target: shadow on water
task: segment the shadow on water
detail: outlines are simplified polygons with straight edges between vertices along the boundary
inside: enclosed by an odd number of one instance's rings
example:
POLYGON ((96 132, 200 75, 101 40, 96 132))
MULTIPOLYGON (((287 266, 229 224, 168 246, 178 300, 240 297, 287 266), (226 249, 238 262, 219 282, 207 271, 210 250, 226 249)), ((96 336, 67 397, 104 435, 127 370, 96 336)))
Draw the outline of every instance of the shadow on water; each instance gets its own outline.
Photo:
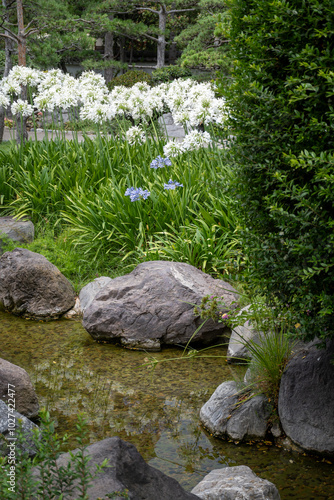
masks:
MULTIPOLYGON (((0 312, 1 357, 26 369, 35 387, 41 406, 47 407, 58 426, 57 433, 74 432, 78 412, 84 412, 89 419, 90 443, 116 435, 134 444, 148 463, 176 479, 189 491, 212 469, 237 465, 247 465, 260 476, 273 482, 279 488, 282 500, 292 499, 307 500, 334 499, 334 480, 333 467, 330 461, 288 452, 268 444, 243 445, 219 440, 212 437, 200 427, 198 417, 199 409, 221 382, 235 378, 242 379, 245 368, 227 365, 224 358, 208 358, 159 364, 153 372, 143 366, 148 355, 143 352, 126 350, 119 346, 95 343, 79 323, 72 321, 61 321, 45 323, 28 321, 0 312)), ((175 348, 153 354, 158 360, 179 356, 182 351, 175 348)), ((225 354, 223 347, 210 350, 211 355, 225 354)), ((70 447, 76 446, 73 440, 70 447)))

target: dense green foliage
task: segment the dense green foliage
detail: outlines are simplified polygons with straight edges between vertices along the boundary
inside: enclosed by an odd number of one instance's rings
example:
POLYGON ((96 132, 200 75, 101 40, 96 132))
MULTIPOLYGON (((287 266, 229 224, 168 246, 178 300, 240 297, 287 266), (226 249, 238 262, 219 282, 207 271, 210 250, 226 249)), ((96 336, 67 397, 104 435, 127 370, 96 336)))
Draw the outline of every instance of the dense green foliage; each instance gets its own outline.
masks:
POLYGON ((334 189, 333 81, 334 12, 332 0, 273 0, 230 0, 232 20, 230 34, 234 60, 234 82, 226 93, 231 115, 231 123, 236 140, 232 152, 236 164, 234 189, 245 224, 244 239, 245 249, 252 259, 251 281, 271 299, 277 299, 293 320, 295 333, 306 339, 316 336, 324 338, 333 336, 334 296, 334 224, 333 211, 334 189))
POLYGON ((177 66, 166 66, 166 67, 155 70, 152 73, 152 83, 157 84, 170 82, 178 78, 188 78, 192 76, 191 70, 177 66))
POLYGON ((112 79, 107 85, 110 92, 114 87, 119 86, 132 87, 135 83, 142 82, 150 83, 152 79, 151 75, 146 72, 142 70, 130 70, 121 75, 120 75, 112 79))
POLYGON ((234 213, 234 204, 224 192, 231 170, 222 164, 221 151, 215 147, 185 153, 172 160, 172 165, 156 169, 150 167, 152 160, 162 154, 163 140, 148 140, 143 144, 130 145, 112 137, 108 139, 98 136, 96 140, 45 142, 31 142, 0 154, 0 191, 5 211, 20 216, 29 216, 44 232, 43 238, 29 245, 29 249, 45 255, 78 287, 102 268, 110 275, 110 268, 117 268, 147 260, 172 260, 187 262, 214 275, 235 272, 240 248, 235 232, 237 223, 234 213), (149 199, 132 202, 125 195, 126 188, 141 187, 150 191, 149 199), (184 185, 174 190, 163 189, 170 178, 184 185))

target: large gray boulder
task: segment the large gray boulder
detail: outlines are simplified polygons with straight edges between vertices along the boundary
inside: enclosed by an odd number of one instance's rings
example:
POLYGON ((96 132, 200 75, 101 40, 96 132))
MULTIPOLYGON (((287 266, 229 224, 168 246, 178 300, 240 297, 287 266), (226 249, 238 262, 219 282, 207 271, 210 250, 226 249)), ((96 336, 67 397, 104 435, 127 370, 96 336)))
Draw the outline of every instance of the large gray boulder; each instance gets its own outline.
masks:
POLYGON ((248 466, 237 466, 233 467, 227 467, 211 471, 192 491, 195 495, 204 500, 280 500, 279 492, 274 484, 266 480, 259 478, 248 466))
POLYGON ((159 350, 162 344, 185 344, 190 340, 208 343, 224 335, 226 325, 209 319, 193 338, 196 330, 203 321, 193 313, 194 305, 199 305, 203 297, 207 295, 212 295, 221 297, 225 304, 221 311, 227 313, 236 307, 237 295, 232 287, 227 283, 221 280, 215 279, 192 266, 184 263, 177 263, 162 261, 140 263, 130 274, 114 279, 97 294, 89 306, 85 309, 83 317, 83 325, 95 340, 104 341, 116 340, 131 348, 141 348, 147 350, 159 350))
POLYGON ((14 218, 10 216, 6 216, 4 217, 0 217, 0 255, 2 250, 2 245, 1 245, 3 237, 8 238, 13 241, 20 243, 28 243, 34 241, 34 224, 29 220, 20 219, 20 220, 14 218))
POLYGON ((221 384, 215 391, 211 397, 200 410, 200 419, 204 427, 208 429, 213 436, 218 437, 228 437, 237 441, 249 439, 262 439, 266 436, 268 425, 268 421, 271 414, 271 408, 265 395, 248 395, 242 392, 242 388, 238 388, 237 383, 233 381, 229 381, 221 384))
POLYGON ((318 349, 314 344, 299 351, 297 355, 290 360, 282 377, 280 386, 278 406, 279 417, 284 431, 289 438, 303 449, 308 451, 327 454, 334 454, 334 399, 333 395, 334 379, 334 340, 327 343, 326 349, 318 349))
MULTIPOLYGON (((104 459, 109 459, 108 467, 104 468, 100 474, 94 479, 92 487, 88 490, 88 498, 92 500, 99 498, 105 498, 106 494, 115 494, 114 498, 123 498, 124 496, 116 494, 116 492, 123 493, 128 489, 128 497, 132 500, 198 500, 197 496, 184 490, 175 479, 169 477, 147 464, 132 444, 128 443, 117 437, 111 437, 103 440, 87 447, 86 453, 90 458, 89 467, 93 473, 96 469, 96 464, 101 465, 104 459)), ((57 461, 57 467, 66 467, 70 459, 70 452, 60 456, 57 461)), ((38 477, 38 468, 35 468, 34 473, 35 477, 38 477)), ((65 498, 77 498, 77 494, 74 493, 72 497, 65 498)), ((76 454, 76 449, 71 453, 76 454)))
POLYGON ((39 406, 38 399, 28 374, 24 369, 5 360, 0 359, 0 397, 4 402, 8 402, 8 388, 10 383, 10 388, 14 390, 15 394, 15 407, 16 411, 29 418, 37 417, 39 410, 39 406))
POLYGON ((97 294, 108 284, 113 281, 110 277, 97 277, 93 282, 88 283, 85 287, 82 288, 79 294, 80 306, 82 313, 87 309, 97 294))
POLYGON ((30 457, 36 456, 36 448, 32 438, 34 429, 39 427, 28 419, 28 418, 13 410, 11 403, 8 406, 0 399, 0 434, 2 434, 0 441, 0 456, 15 456, 15 450, 17 446, 22 452, 27 452, 30 457), (16 441, 18 435, 18 431, 20 426, 25 439, 21 442, 16 441))
POLYGON ((0 259, 0 307, 17 315, 21 315, 35 319, 57 319, 74 306, 75 300, 74 291, 70 283, 60 272, 57 267, 52 264, 43 256, 25 249, 17 248, 10 252, 6 252, 0 259))

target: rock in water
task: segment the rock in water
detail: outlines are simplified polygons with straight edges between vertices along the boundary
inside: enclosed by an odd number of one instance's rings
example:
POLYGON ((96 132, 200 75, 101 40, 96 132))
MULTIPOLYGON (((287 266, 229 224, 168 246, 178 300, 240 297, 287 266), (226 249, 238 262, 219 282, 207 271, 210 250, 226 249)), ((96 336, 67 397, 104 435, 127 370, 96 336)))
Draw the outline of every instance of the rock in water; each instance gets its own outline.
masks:
POLYGON ((79 296, 81 311, 83 313, 85 309, 89 306, 99 291, 112 281, 112 279, 108 277, 97 277, 93 282, 88 283, 86 286, 81 289, 79 296))
MULTIPOLYGON (((83 319, 83 325, 95 340, 107 341, 116 340, 129 347, 150 350, 159 350, 162 344, 186 344, 192 337, 203 320, 193 314, 194 305, 199 305, 203 297, 207 295, 221 296, 226 306, 221 311, 226 313, 235 308, 238 297, 235 290, 227 283, 221 280, 215 279, 192 266, 184 263, 177 263, 162 261, 153 261, 140 264, 129 274, 112 280, 97 294, 84 312, 83 319)), ((226 325, 209 319, 197 333, 193 340, 208 343, 223 336, 226 325)))
POLYGON ((319 349, 314 345, 307 347, 290 360, 281 380, 278 406, 279 416, 283 429, 287 436, 304 450, 322 453, 334 454, 334 400, 333 396, 334 376, 334 341, 328 341, 326 349, 319 349))
POLYGON ((6 404, 8 400, 8 383, 15 393, 15 407, 16 411, 29 418, 38 417, 39 407, 38 399, 28 374, 24 369, 3 359, 0 359, 0 399, 2 399, 6 404))
MULTIPOLYGON (((92 487, 88 489, 88 498, 91 500, 98 498, 105 498, 106 494, 113 495, 112 498, 130 498, 136 500, 142 499, 153 500, 199 500, 194 494, 185 491, 175 479, 169 477, 146 463, 133 445, 124 441, 118 437, 112 437, 93 444, 87 447, 86 453, 91 459, 88 463, 89 468, 93 474, 97 464, 100 465, 105 458, 109 460, 108 467, 104 468, 100 474, 94 479, 92 487), (128 496, 125 495, 127 490, 128 496), (119 497, 116 492, 120 493, 119 497)), ((57 460, 57 467, 67 467, 70 459, 70 452, 60 456, 57 460)), ((39 474, 38 468, 34 468, 34 476, 37 478, 39 474)), ((77 494, 73 493, 73 496, 66 496, 66 498, 77 498, 77 494)), ((71 452, 74 456, 77 450, 71 452)))
MULTIPOLYGON (((247 342, 258 341, 259 337, 258 332, 254 328, 249 320, 246 320, 243 325, 238 325, 232 330, 229 342, 227 353, 227 359, 229 363, 235 362, 239 363, 244 360, 249 360, 252 356, 248 349, 246 344, 247 342)), ((240 310, 238 316, 239 316, 246 312, 250 311, 250 305, 249 305, 240 310)))
POLYGON ((211 471, 191 492, 203 500, 280 500, 279 492, 274 484, 257 476, 253 472, 248 466, 236 466, 234 467, 227 467, 211 471))
POLYGON ((30 251, 26 249, 17 248, 10 252, 6 252, 0 259, 0 307, 17 315, 22 315, 29 318, 46 320, 58 318, 74 306, 75 300, 75 296, 74 291, 70 283, 60 272, 57 267, 50 263, 44 256, 30 251))
POLYGON ((262 395, 253 396, 238 405, 239 397, 243 394, 238 388, 236 382, 232 381, 228 381, 221 384, 215 391, 209 400, 205 403, 200 412, 200 419, 204 426, 216 437, 228 437, 235 440, 254 439, 263 439, 266 435, 268 425, 268 421, 271 414, 271 408, 266 397, 262 395))
POLYGON ((33 441, 33 430, 39 427, 26 417, 16 411, 13 410, 10 404, 8 406, 0 399, 0 434, 2 438, 0 441, 0 456, 15 455, 15 452, 11 450, 18 446, 23 452, 27 452, 30 457, 36 456, 36 448, 33 441), (16 441, 20 427, 25 440, 18 442, 16 441))

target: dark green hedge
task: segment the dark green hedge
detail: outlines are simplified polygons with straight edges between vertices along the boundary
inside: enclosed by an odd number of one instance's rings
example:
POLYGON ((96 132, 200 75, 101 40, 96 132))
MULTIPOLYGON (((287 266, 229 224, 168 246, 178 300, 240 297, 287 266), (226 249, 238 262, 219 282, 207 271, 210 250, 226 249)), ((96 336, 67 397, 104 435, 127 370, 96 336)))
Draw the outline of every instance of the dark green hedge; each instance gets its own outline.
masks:
POLYGON ((152 83, 154 84, 167 83, 179 78, 188 78, 193 75, 189 69, 178 66, 170 65, 172 66, 166 66, 162 68, 154 70, 152 73, 152 83))
POLYGON ((136 83, 141 82, 145 82, 149 84, 151 83, 152 78, 150 74, 142 70, 130 70, 123 74, 113 78, 107 85, 110 92, 114 87, 119 86, 132 87, 136 83))
POLYGON ((231 115, 230 124, 237 139, 231 153, 236 167, 236 181, 233 187, 245 225, 243 235, 245 247, 251 262, 251 282, 268 295, 269 300, 278 300, 291 317, 294 332, 305 339, 333 337, 334 333, 334 133, 334 0, 270 0, 230 0, 231 15, 230 42, 234 60, 233 81, 225 92, 231 115))

